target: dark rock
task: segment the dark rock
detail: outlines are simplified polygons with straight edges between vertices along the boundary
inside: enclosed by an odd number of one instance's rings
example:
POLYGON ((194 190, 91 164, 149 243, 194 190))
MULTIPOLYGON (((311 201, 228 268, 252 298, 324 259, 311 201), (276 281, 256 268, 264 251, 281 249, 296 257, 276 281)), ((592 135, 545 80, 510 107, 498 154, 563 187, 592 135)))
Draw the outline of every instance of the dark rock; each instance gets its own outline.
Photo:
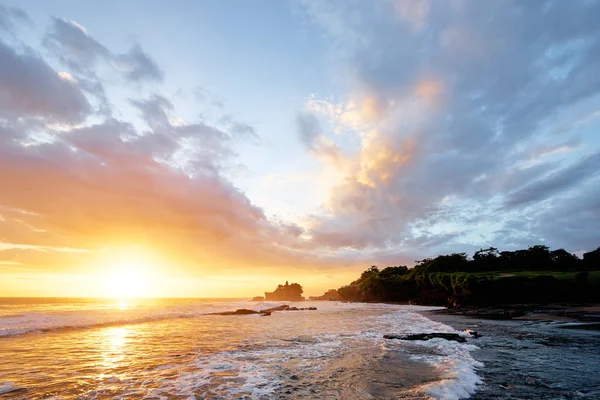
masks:
POLYGON ((288 305, 282 305, 280 306, 274 307, 262 310, 259 312, 265 312, 286 311, 298 311, 313 310, 317 310, 317 308, 315 307, 300 308, 296 307, 291 307, 288 305))
POLYGON ((440 338, 451 341, 455 341, 461 343, 466 342, 466 339, 458 334, 454 333, 422 333, 416 334, 403 336, 397 335, 384 335, 385 339, 412 340, 417 340, 424 341, 436 338, 440 338))
POLYGON ((246 309, 239 309, 235 311, 231 311, 211 313, 207 315, 223 315, 227 316, 232 315, 248 315, 259 314, 262 316, 270 316, 272 312, 279 311, 291 311, 314 310, 318 309, 315 307, 302 308, 292 307, 288 305, 283 305, 279 306, 257 311, 246 309))
POLYGON ((256 296, 252 298, 251 301, 260 302, 260 301, 264 301, 264 297, 262 296, 256 296))
POLYGON ((220 312, 218 313, 212 313, 212 315, 244 315, 257 314, 261 314, 262 312, 255 311, 253 310, 243 309, 239 309, 235 311, 220 312))
POLYGON ((282 311, 286 311, 290 309, 290 306, 288 305, 280 305, 282 306, 273 307, 266 309, 260 311, 263 312, 269 312, 282 311))

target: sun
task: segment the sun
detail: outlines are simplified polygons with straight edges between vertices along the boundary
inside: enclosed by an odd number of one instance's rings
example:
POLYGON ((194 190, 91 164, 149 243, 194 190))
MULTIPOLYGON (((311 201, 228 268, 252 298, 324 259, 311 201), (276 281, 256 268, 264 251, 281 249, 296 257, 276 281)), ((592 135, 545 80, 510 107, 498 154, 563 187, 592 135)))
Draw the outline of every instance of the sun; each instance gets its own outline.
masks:
POLYGON ((109 297, 121 298, 144 297, 148 295, 148 278, 140 271, 133 268, 126 268, 110 275, 108 281, 108 285, 107 289, 109 297))
POLYGON ((151 297, 153 264, 148 255, 138 250, 134 251, 129 251, 119 252, 105 262, 106 279, 105 282, 105 293, 106 297, 122 299, 144 297, 151 297))

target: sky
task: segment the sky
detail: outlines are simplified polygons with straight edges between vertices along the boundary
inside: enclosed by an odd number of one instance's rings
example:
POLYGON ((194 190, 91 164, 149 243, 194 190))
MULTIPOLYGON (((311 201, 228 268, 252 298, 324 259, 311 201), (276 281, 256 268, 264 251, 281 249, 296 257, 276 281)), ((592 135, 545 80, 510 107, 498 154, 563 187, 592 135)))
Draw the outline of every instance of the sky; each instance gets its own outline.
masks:
POLYGON ((179 1, 1 1, 0 10, 0 296, 78 296, 240 297, 258 295, 287 280, 303 284, 306 294, 317 294, 353 281, 367 266, 414 265, 416 260, 447 253, 473 251, 492 246, 506 251, 541 244, 579 254, 600 247, 600 23, 600 1, 348 0, 179 1))

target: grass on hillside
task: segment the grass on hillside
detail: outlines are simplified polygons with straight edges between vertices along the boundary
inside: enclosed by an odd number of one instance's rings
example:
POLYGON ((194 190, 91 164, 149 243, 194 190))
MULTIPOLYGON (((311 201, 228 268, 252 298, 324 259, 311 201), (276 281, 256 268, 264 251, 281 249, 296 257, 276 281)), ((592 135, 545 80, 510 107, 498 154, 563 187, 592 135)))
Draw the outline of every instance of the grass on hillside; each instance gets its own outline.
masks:
MULTIPOLYGON (((576 275, 582 271, 488 271, 484 272, 472 272, 468 273, 462 272, 457 272, 453 274, 464 274, 473 277, 483 277, 495 279, 500 279, 513 276, 527 277, 531 278, 542 275, 552 276, 558 280, 574 280, 576 275)), ((600 270, 595 271, 589 271, 588 279, 589 283, 600 284, 600 270)))
MULTIPOLYGON (((434 285, 439 285, 447 289, 457 287, 461 287, 470 283, 486 281, 499 281, 516 277, 532 279, 541 276, 549 276, 554 278, 559 281, 566 283, 576 281, 576 275, 581 271, 483 271, 481 272, 433 272, 416 278, 419 281, 425 280, 434 285)), ((600 285, 600 271, 590 271, 588 277, 588 282, 593 285, 600 285)))

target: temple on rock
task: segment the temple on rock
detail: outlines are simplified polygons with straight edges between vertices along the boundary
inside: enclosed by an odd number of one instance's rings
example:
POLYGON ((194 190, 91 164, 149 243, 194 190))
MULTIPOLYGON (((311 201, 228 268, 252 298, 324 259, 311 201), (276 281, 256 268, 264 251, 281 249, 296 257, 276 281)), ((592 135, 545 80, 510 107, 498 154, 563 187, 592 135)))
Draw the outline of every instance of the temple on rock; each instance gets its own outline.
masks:
POLYGON ((284 301, 301 301, 306 300, 302 296, 303 290, 301 285, 297 283, 290 284, 286 281, 285 285, 278 285, 275 291, 271 292, 265 292, 265 300, 284 301))

